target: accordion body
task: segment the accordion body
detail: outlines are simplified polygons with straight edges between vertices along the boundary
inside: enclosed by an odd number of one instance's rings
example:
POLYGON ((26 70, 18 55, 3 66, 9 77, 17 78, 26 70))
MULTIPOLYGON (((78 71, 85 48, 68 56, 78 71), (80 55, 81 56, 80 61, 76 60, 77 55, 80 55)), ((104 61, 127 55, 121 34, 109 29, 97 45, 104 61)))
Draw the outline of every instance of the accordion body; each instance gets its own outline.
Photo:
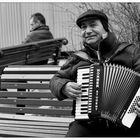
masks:
POLYGON ((137 115, 136 115, 134 106, 135 106, 140 99, 140 74, 130 69, 123 66, 113 64, 109 64, 103 63, 102 65, 100 64, 92 64, 88 66, 79 67, 77 73, 77 83, 81 84, 82 86, 82 96, 77 99, 76 100, 75 119, 78 120, 94 120, 94 118, 104 118, 113 122, 122 124, 123 125, 129 128, 131 127, 137 115))

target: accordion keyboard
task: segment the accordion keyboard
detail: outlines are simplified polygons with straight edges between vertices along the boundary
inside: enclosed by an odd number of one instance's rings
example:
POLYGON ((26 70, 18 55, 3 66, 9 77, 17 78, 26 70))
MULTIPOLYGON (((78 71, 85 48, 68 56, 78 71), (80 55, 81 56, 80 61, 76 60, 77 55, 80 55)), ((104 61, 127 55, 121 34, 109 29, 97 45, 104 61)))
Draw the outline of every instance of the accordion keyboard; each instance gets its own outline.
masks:
POLYGON ((89 79, 89 67, 86 68, 85 66, 85 69, 78 69, 77 83, 81 85, 82 85, 81 90, 82 90, 82 94, 81 97, 79 97, 76 101, 76 106, 75 119, 83 119, 81 120, 85 119, 89 119, 88 114, 88 95, 89 79))

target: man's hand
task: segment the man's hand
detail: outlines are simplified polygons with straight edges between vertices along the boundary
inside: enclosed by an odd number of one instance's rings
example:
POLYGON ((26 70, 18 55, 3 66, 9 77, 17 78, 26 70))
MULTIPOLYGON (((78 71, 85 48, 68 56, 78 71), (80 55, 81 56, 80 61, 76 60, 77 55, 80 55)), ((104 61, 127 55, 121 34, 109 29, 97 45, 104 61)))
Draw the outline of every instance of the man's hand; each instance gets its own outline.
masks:
POLYGON ((81 85, 78 84, 74 82, 68 82, 63 89, 63 94, 64 94, 71 99, 75 99, 79 97, 80 97, 80 96, 82 93, 81 89, 81 85))

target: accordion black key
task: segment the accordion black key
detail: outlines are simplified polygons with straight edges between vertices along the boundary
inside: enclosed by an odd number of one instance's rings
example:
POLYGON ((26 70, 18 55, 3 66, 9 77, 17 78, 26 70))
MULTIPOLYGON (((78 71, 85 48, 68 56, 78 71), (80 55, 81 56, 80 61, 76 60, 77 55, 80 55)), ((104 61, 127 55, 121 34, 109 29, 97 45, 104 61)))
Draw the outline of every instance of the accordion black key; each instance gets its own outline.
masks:
POLYGON ((105 63, 101 65, 99 64, 93 64, 89 66, 87 66, 79 67, 77 73, 77 83, 81 84, 82 86, 82 95, 76 100, 75 119, 78 120, 91 120, 98 117, 100 118, 104 118, 113 122, 122 124, 123 125, 129 128, 131 127, 137 115, 134 111, 134 107, 140 99, 140 74, 130 69, 123 66, 111 64, 107 64, 105 63))

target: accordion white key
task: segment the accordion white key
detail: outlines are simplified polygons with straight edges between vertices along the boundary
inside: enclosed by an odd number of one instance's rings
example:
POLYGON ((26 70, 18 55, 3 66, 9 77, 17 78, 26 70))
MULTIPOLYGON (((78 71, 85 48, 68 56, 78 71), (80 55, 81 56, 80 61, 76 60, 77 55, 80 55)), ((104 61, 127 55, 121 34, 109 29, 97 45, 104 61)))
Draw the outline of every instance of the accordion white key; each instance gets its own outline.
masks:
POLYGON ((75 119, 78 120, 91 120, 97 117, 99 117, 104 118, 116 123, 119 123, 129 128, 131 127, 137 115, 134 111, 134 107, 140 99, 140 74, 130 69, 123 66, 111 64, 107 64, 105 63, 101 65, 97 64, 93 64, 89 66, 87 66, 79 67, 77 73, 77 83, 81 84, 82 86, 82 96, 77 99, 76 100, 75 119))

